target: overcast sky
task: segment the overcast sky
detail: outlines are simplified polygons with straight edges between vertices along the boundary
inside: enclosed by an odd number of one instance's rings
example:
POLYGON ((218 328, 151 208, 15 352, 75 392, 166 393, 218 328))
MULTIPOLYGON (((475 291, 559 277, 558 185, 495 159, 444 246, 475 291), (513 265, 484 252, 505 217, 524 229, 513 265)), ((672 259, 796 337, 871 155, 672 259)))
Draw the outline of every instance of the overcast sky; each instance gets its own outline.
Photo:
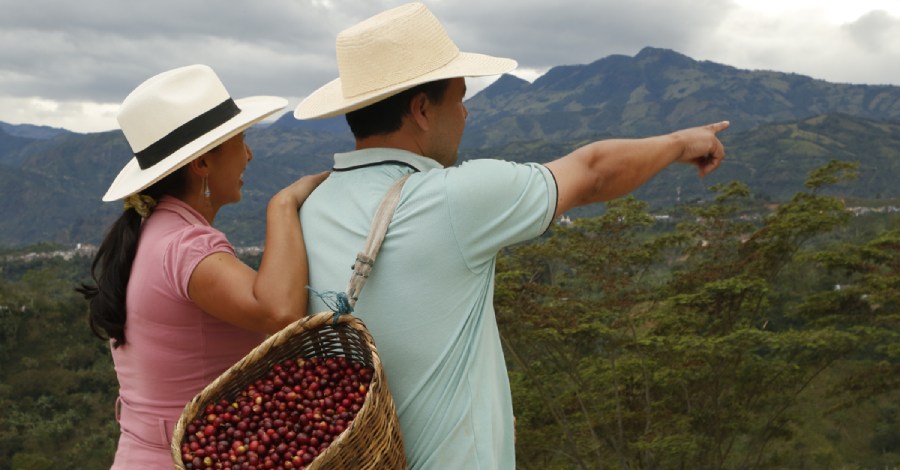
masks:
MULTIPOLYGON (((261 94, 286 96, 294 106, 305 95, 337 76, 333 39, 339 31, 375 13, 406 2, 393 0, 0 0, 0 121, 60 127, 83 133, 116 129, 115 113, 121 100, 143 80, 166 69, 198 62, 212 65, 235 98, 261 94)), ((585 64, 613 54, 633 55, 646 46, 671 49, 699 60, 708 60, 742 68, 793 72, 835 82, 900 85, 900 0, 424 0, 462 50, 514 58, 521 64, 515 74, 530 81, 556 65, 585 64)), ((469 88, 476 91, 490 82, 469 80, 469 88)))

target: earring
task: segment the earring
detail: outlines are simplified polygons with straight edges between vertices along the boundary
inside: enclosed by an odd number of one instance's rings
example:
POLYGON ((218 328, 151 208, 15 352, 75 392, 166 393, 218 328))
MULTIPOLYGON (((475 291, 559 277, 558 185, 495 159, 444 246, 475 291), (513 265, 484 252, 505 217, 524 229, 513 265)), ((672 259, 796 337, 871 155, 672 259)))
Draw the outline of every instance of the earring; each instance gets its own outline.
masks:
POLYGON ((208 184, 208 180, 206 176, 204 176, 202 182, 202 193, 205 198, 210 198, 211 193, 208 184))

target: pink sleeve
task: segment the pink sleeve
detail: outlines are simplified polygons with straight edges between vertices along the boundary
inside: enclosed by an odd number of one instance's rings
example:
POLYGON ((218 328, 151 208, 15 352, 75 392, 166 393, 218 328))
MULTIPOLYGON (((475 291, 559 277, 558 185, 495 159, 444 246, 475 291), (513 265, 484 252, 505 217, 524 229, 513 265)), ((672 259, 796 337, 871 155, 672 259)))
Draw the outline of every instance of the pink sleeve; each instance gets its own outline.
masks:
POLYGON ((205 226, 189 226, 172 239, 167 248, 164 255, 163 265, 166 278, 180 297, 187 301, 191 301, 188 288, 193 271, 202 260, 213 253, 224 252, 235 255, 234 249, 223 233, 213 227, 205 226))

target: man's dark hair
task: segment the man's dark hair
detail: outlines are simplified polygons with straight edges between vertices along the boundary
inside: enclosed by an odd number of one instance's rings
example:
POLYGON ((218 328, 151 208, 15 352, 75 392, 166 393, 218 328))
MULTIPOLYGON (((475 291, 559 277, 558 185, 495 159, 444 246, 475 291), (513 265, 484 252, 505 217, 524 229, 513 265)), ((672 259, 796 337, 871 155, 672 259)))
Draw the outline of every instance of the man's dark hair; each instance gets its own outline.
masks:
POLYGON ((443 100, 451 79, 444 79, 419 85, 399 93, 383 100, 346 114, 346 119, 355 138, 360 139, 376 135, 388 134, 400 129, 403 117, 409 114, 409 108, 412 98, 421 93, 425 93, 429 101, 433 103, 439 103, 443 100))

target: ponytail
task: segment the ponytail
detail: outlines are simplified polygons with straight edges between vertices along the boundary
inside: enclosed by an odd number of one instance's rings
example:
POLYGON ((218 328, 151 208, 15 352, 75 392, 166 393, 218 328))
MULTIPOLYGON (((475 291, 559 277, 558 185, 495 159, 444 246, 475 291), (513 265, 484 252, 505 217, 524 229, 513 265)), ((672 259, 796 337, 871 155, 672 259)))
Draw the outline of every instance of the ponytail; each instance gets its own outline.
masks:
POLYGON ((91 329, 95 335, 102 339, 111 339, 114 348, 125 343, 124 328, 126 317, 126 296, 127 286, 137 248, 142 218, 135 210, 125 210, 112 225, 93 260, 91 268, 91 275, 96 285, 91 286, 83 284, 75 290, 79 292, 90 302, 90 314, 89 321, 91 329))
MULTIPOLYGON (((91 267, 91 276, 95 285, 82 284, 74 289, 89 301, 90 309, 89 323, 92 331, 99 338, 112 341, 112 346, 116 348, 125 344, 126 300, 127 287, 136 253, 142 224, 144 217, 138 213, 138 208, 126 204, 126 209, 110 227, 93 260, 91 267)), ((165 195, 177 196, 181 194, 187 183, 187 167, 183 167, 144 190, 142 194, 157 200, 165 195)))

